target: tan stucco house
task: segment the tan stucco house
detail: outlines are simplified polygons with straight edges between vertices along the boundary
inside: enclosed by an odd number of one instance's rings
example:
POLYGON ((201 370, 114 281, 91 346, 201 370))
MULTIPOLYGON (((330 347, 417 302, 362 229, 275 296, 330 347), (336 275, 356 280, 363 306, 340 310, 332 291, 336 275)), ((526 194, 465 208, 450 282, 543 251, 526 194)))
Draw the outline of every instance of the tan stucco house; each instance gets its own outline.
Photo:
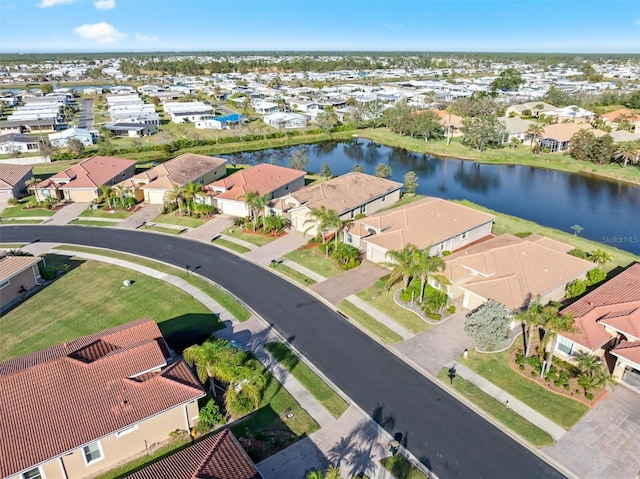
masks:
POLYGON ((22 298, 27 292, 43 283, 39 270, 38 265, 43 259, 39 257, 25 256, 5 256, 0 258, 0 311, 2 311, 16 301, 22 298))
POLYGON ((42 201, 48 198, 56 198, 74 202, 89 202, 100 198, 100 186, 105 185, 112 186, 134 175, 136 161, 122 158, 105 156, 95 156, 86 159, 63 171, 55 174, 49 178, 37 184, 34 190, 37 200, 42 201))
POLYGON ((12 479, 75 479, 92 477, 135 455, 143 454, 158 443, 167 440, 171 431, 190 429, 198 415, 197 400, 206 395, 184 360, 172 356, 156 323, 145 318, 33 353, 0 363, 0 471, 0 477, 12 479))
POLYGON ((380 212, 356 221, 345 235, 345 241, 361 249, 369 261, 383 263, 389 260, 387 256, 388 251, 399 251, 411 243, 421 249, 430 248, 431 254, 436 255, 446 251, 455 251, 480 239, 490 236, 495 216, 439 198, 428 197, 409 204, 380 212))
POLYGON ((0 202, 5 202, 12 198, 19 198, 21 194, 26 188, 26 183, 32 176, 32 166, 25 165, 0 164, 0 202))

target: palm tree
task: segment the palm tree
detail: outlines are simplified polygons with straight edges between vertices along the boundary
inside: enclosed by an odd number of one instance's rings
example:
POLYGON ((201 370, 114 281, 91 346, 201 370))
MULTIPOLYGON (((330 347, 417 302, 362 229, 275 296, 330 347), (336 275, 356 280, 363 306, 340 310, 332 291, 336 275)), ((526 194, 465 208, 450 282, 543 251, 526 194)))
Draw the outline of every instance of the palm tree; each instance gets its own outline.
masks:
POLYGON ((528 331, 528 337, 526 345, 525 356, 526 358, 530 355, 532 340, 533 342, 533 336, 536 329, 543 326, 547 316, 550 311, 545 309, 541 303, 539 295, 534 301, 530 303, 526 310, 519 313, 515 316, 516 319, 526 324, 528 331))
POLYGON ((190 207, 198 193, 202 192, 203 188, 201 184, 197 183, 190 182, 183 187, 183 197, 187 207, 188 215, 191 216, 191 211, 190 207))
POLYGON ((214 379, 226 383, 230 383, 235 376, 234 369, 241 365, 244 359, 244 353, 232 347, 230 343, 221 339, 216 339, 212 341, 206 341, 200 345, 194 345, 187 348, 183 352, 183 356, 186 362, 191 366, 195 366, 197 375, 201 382, 211 381, 211 389, 215 397, 214 379))
POLYGON ((111 196, 117 198, 119 201, 123 209, 124 209, 124 202, 125 190, 123 186, 119 185, 115 185, 114 187, 113 185, 111 196))
POLYGON ((29 193, 33 193, 39 181, 36 177, 33 176, 25 182, 25 184, 26 188, 29 193))
POLYGON ((420 279, 421 283, 420 289, 419 302, 422 303, 423 301, 425 287, 430 279, 435 280, 440 286, 444 286, 450 284, 449 280, 441 274, 445 269, 446 266, 442 258, 438 256, 433 256, 430 254, 431 246, 422 250, 415 248, 412 255, 413 267, 420 279))
POLYGON ((249 191, 244 195, 245 203, 249 208, 253 222, 253 229, 255 233, 257 226, 257 220, 261 215, 261 211, 264 215, 264 209, 270 199, 269 195, 262 195, 257 191, 249 191))
POLYGON ((164 197, 164 201, 171 204, 176 204, 178 208, 179 214, 182 215, 182 211, 181 209, 184 199, 184 189, 176 184, 174 184, 172 190, 165 191, 164 197))
POLYGON ((580 372, 580 375, 593 375, 602 365, 602 359, 592 354, 580 354, 577 359, 577 366, 580 372))
POLYGON ((601 249, 597 249, 591 252, 590 252, 588 256, 589 260, 601 266, 602 266, 613 259, 611 255, 605 251, 601 249))
POLYGON ((338 241, 337 236, 338 236, 338 232, 342 226, 342 221, 337 211, 332 209, 327 210, 323 204, 320 208, 312 208, 309 214, 309 218, 305 220, 303 225, 311 224, 304 231, 305 234, 315 227, 317 232, 322 235, 323 245, 326 241, 326 236, 325 231, 335 231, 336 235, 336 245, 338 241))
POLYGON ((546 365, 542 372, 548 372, 551 366, 552 362, 553 353, 555 349, 558 334, 565 332, 570 332, 574 330, 574 320, 572 316, 568 314, 558 314, 558 308, 554 306, 549 306, 545 308, 545 319, 543 327, 545 331, 545 335, 541 344, 543 350, 548 349, 548 357, 546 365))
POLYGON ((388 251, 386 255, 390 261, 385 264, 393 268, 386 285, 388 291, 400 278, 403 282, 403 290, 406 290, 415 271, 414 253, 417 249, 415 245, 409 244, 399 251, 388 251))
POLYGON ((100 185, 99 190, 100 188, 100 193, 99 202, 106 202, 108 207, 110 207, 110 202, 109 200, 113 192, 112 186, 108 185, 104 184, 106 185, 100 185))
POLYGON ((530 123, 529 127, 526 131, 526 134, 531 136, 531 147, 533 147, 534 143, 537 139, 539 137, 543 134, 544 130, 543 126, 535 123, 530 123))
POLYGON ((633 142, 624 142, 619 145, 615 152, 613 156, 614 159, 623 162, 623 168, 627 167, 628 163, 634 164, 639 162, 639 148, 637 143, 633 142))
MULTIPOLYGON (((264 388, 266 381, 263 375, 253 366, 246 364, 242 364, 233 368, 233 378, 229 381, 229 385, 225 394, 225 407, 228 413, 235 417, 247 414, 259 407, 262 399, 262 389, 264 388)), ((244 362, 244 352, 243 357, 244 362)))

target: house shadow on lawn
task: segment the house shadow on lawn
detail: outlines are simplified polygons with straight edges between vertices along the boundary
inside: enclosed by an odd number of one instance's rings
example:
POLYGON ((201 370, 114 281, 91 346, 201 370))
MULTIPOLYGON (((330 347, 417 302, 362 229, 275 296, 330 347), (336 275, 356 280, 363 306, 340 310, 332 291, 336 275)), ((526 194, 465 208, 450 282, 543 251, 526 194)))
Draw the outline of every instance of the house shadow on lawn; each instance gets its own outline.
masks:
POLYGON ((226 327, 216 314, 210 313, 199 314, 195 313, 187 313, 158 323, 161 332, 169 346, 177 353, 181 354, 184 349, 195 344, 200 344, 211 337, 215 332, 226 327))

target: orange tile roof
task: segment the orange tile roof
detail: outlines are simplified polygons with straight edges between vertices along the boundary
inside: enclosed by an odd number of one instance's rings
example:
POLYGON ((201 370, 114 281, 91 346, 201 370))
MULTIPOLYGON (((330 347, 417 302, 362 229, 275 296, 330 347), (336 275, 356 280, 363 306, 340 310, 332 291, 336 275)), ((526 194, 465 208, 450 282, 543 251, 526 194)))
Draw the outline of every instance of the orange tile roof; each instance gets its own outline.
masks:
POLYGON ((640 367, 640 341, 628 342, 630 341, 621 341, 615 348, 610 351, 613 354, 618 357, 626 359, 640 367))
POLYGON ((444 274, 450 281, 456 282, 469 278, 461 287, 485 298, 499 301, 512 311, 517 311, 524 307, 536 296, 546 294, 581 276, 594 267, 593 263, 562 253, 531 241, 508 234, 504 234, 462 250, 444 258, 446 266, 444 274))
POLYGON ((635 117, 636 119, 640 119, 640 114, 634 112, 625 108, 621 108, 623 109, 618 109, 608 113, 602 114, 601 117, 605 120, 612 122, 616 122, 620 116, 623 116, 631 118, 635 117))
POLYGON ((418 201, 382 212, 376 213, 366 218, 355 222, 351 231, 355 234, 364 238, 367 242, 378 245, 388 250, 400 250, 408 244, 412 244, 422 249, 439 243, 494 220, 495 216, 461 205, 435 197, 428 197, 418 201), (379 231, 376 235, 367 236, 371 227, 379 231))
POLYGON ((463 118, 457 115, 451 113, 445 110, 427 110, 436 114, 440 119, 441 124, 446 127, 450 125, 456 128, 461 128, 463 125, 463 118))
POLYGON ((188 447, 128 476, 128 479, 263 479, 229 428, 223 430, 203 439, 188 447))
POLYGON ((142 319, 31 354, 0 363, 0 389, 2 396, 0 405, 0 477, 10 476, 165 411, 203 396, 203 391, 186 364, 180 360, 167 365, 168 349, 156 323, 150 320, 142 319), (138 375, 156 370, 155 374, 138 375))
POLYGON ((611 335, 605 331, 605 325, 621 331, 629 338, 640 338, 640 263, 636 263, 575 302, 562 309, 560 313, 573 315, 577 331, 573 333, 563 333, 566 337, 593 350, 601 346, 611 335))
POLYGON ((38 184, 36 188, 47 188, 55 185, 57 180, 63 180, 68 181, 61 189, 82 188, 80 189, 93 188, 98 188, 102 185, 106 184, 123 173, 129 168, 137 162, 119 157, 95 156, 86 159, 38 184))
POLYGON ((597 137, 606 135, 606 132, 592 128, 589 124, 581 123, 561 123, 550 125, 544 128, 541 138, 550 138, 559 141, 569 141, 574 134, 582 130, 587 130, 592 133, 597 137))
POLYGON ((261 196, 272 192, 304 176, 306 172, 279 166, 263 163, 248 169, 241 170, 225 178, 216 181, 206 186, 206 191, 211 195, 217 198, 233 200, 242 200, 242 198, 248 191, 257 191, 261 196), (215 192, 216 188, 227 190, 219 193, 215 192))

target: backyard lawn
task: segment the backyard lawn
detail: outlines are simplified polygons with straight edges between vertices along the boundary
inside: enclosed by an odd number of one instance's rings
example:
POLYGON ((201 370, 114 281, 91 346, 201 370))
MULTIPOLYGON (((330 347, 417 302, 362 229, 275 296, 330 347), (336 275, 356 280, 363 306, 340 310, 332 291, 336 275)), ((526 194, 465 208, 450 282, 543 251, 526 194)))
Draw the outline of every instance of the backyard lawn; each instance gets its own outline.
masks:
POLYGON ((340 274, 342 271, 335 263, 332 259, 328 259, 321 255, 316 248, 312 248, 308 249, 297 249, 286 254, 285 257, 321 275, 326 278, 329 278, 340 274))
POLYGON ((512 351, 522 346, 520 341, 516 341, 512 347, 500 353, 486 354, 470 351, 467 359, 462 357, 457 360, 497 386, 523 402, 559 425, 567 429, 573 426, 589 409, 586 405, 570 398, 562 396, 546 390, 538 384, 522 376, 513 370, 509 364, 509 356, 512 351))
POLYGON ((48 255, 45 259, 48 265, 68 265, 68 272, 38 292, 30 298, 0 318, 0 342, 3 346, 0 355, 1 360, 30 353, 108 328, 146 317, 157 321, 163 334, 174 349, 179 350, 194 343, 198 343, 223 326, 215 315, 189 295, 164 282, 134 271, 99 262, 75 260, 65 256, 48 255), (128 287, 123 286, 124 279, 134 283, 128 287))

